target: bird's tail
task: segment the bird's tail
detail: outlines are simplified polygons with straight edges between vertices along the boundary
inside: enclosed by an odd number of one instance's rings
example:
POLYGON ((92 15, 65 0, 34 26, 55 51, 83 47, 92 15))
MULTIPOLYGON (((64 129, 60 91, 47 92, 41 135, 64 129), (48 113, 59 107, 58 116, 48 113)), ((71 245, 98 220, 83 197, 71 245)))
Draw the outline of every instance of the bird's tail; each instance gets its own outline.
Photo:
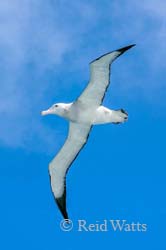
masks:
POLYGON ((128 120, 128 114, 124 109, 120 109, 112 112, 114 112, 114 122, 112 123, 117 124, 122 123, 128 120))

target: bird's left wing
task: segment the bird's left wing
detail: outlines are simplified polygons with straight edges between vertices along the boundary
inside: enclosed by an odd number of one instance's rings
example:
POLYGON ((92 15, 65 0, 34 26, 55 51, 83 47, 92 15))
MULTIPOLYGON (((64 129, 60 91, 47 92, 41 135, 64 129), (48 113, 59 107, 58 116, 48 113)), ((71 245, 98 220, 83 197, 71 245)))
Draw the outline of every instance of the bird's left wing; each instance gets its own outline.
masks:
POLYGON ((105 93, 109 85, 110 79, 110 67, 112 63, 115 59, 121 55, 126 51, 136 45, 134 44, 119 49, 106 54, 96 59, 90 63, 90 79, 89 83, 83 92, 77 100, 77 101, 85 106, 98 107, 102 102, 105 95, 105 93))
POLYGON ((65 143, 59 152, 54 159, 50 162, 49 167, 49 171, 51 179, 51 187, 57 204, 62 214, 65 219, 68 219, 68 215, 66 209, 66 174, 73 161, 75 160, 80 151, 86 143, 89 134, 91 129, 91 125, 87 125, 70 122, 68 136, 65 142, 65 143))

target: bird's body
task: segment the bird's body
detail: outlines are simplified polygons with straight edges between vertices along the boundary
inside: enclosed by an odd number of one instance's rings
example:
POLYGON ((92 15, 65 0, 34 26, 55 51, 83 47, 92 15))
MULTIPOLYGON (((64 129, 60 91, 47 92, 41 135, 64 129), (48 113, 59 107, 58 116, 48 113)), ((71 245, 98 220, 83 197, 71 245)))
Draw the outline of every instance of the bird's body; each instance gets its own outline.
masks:
POLYGON ((58 206, 64 217, 66 220, 68 217, 66 206, 66 174, 69 168, 83 147, 86 143, 90 132, 93 125, 111 123, 118 124, 127 121, 128 116, 127 112, 122 109, 116 110, 111 110, 106 107, 102 106, 102 102, 109 84, 110 66, 113 61, 127 50, 135 45, 131 45, 120 49, 106 54, 90 63, 90 68, 91 74, 89 83, 86 88, 80 96, 76 101, 67 104, 63 103, 59 103, 55 104, 47 110, 42 112, 42 115, 53 114, 61 116, 69 121, 69 131, 68 136, 64 145, 54 159, 50 162, 49 167, 49 171, 51 179, 51 185, 54 196, 58 206))
POLYGON ((95 125, 99 124, 112 123, 120 123, 126 121, 128 116, 126 112, 123 109, 119 110, 112 110, 105 107, 101 105, 98 107, 84 107, 84 105, 79 102, 75 102, 77 103, 71 103, 67 104, 63 103, 57 105, 62 108, 62 113, 58 115, 68 120, 76 123, 85 124, 95 125))

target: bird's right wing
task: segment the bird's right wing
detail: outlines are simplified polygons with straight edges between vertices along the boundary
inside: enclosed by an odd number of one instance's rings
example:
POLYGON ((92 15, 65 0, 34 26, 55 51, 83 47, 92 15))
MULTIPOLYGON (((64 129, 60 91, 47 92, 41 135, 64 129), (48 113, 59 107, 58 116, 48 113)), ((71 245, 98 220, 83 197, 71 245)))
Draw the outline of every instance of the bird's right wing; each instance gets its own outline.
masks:
POLYGON ((91 125, 87 125, 70 122, 69 129, 69 133, 64 145, 54 159, 50 162, 49 167, 49 171, 51 179, 51 187, 57 204, 59 208, 65 219, 68 219, 68 217, 66 209, 66 174, 69 168, 73 162, 76 158, 80 151, 86 143, 87 139, 91 129, 91 125))
POLYGON ((98 107, 102 102, 105 95, 105 93, 109 85, 110 79, 110 67, 113 61, 122 54, 126 51, 136 45, 130 45, 120 49, 110 52, 96 59, 90 63, 90 79, 89 83, 83 92, 77 100, 77 101, 85 106, 98 107))

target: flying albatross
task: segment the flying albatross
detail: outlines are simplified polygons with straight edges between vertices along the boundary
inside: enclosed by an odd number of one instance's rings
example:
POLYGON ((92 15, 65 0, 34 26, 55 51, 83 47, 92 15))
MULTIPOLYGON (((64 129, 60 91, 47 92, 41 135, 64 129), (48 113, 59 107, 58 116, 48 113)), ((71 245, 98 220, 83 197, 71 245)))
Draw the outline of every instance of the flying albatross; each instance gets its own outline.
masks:
POLYGON ((127 121, 128 115, 126 111, 122 109, 116 110, 112 110, 102 106, 102 103, 110 81, 110 67, 112 62, 118 57, 126 51, 136 45, 133 44, 108 53, 96 59, 90 63, 90 79, 89 83, 85 89, 82 93, 74 102, 66 104, 64 103, 57 103, 53 105, 47 110, 40 113, 43 115, 52 114, 60 116, 67 119, 69 122, 69 130, 67 138, 62 148, 49 164, 49 171, 51 182, 51 188, 57 204, 64 218, 68 220, 68 216, 66 208, 66 175, 69 168, 78 155, 81 150, 86 143, 90 132, 93 125, 99 124, 110 123, 118 124, 127 121))

